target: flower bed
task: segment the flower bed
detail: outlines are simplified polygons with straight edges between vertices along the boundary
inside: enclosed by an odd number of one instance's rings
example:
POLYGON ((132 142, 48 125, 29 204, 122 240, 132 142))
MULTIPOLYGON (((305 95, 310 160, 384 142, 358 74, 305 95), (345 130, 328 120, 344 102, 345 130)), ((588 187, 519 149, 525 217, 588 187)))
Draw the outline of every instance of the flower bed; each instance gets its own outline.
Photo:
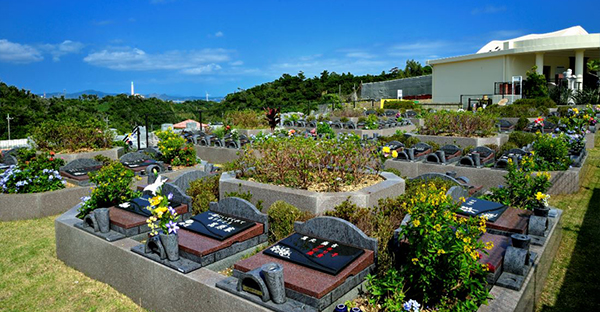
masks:
POLYGON ((419 130, 420 134, 429 135, 459 136, 460 137, 488 137, 493 135, 497 132, 495 116, 484 114, 468 112, 462 112, 443 111, 433 114, 427 114, 424 119, 424 126, 419 130))
POLYGON ((359 206, 364 207, 371 207, 377 204, 378 200, 384 198, 397 196, 404 193, 405 183, 403 179, 389 172, 383 172, 379 175, 385 180, 374 185, 352 192, 314 192, 305 190, 249 181, 236 178, 234 172, 227 172, 222 174, 219 184, 219 188, 220 198, 224 198, 226 193, 235 192, 245 193, 249 191, 252 195, 252 201, 256 203, 260 201, 264 207, 269 207, 278 200, 282 199, 304 211, 316 214, 322 213, 329 210, 348 199, 359 206))

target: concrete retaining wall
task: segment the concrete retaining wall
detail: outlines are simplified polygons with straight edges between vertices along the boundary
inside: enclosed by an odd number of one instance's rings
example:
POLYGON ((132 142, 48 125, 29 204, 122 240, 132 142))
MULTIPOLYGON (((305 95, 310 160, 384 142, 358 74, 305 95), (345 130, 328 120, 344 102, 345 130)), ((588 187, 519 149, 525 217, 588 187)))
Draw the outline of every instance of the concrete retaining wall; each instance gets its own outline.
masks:
POLYGON ((377 204, 378 200, 382 198, 399 196, 405 192, 405 181, 401 178, 389 172, 382 172, 381 176, 386 180, 354 192, 334 192, 321 193, 278 186, 237 179, 232 172, 222 173, 219 185, 220 198, 224 198, 226 193, 231 192, 250 192, 252 195, 252 201, 255 205, 260 200, 265 211, 277 200, 282 200, 297 207, 302 210, 310 212, 314 214, 320 214, 333 208, 349 198, 354 203, 362 207, 371 207, 377 204))
MULTIPOLYGON (((399 170, 404 177, 412 178, 429 172, 445 173, 451 171, 456 172, 457 177, 464 176, 470 179, 470 184, 477 186, 483 186, 483 190, 488 190, 492 187, 497 187, 506 183, 504 177, 509 171, 489 168, 477 168, 452 165, 443 165, 431 163, 419 162, 412 162, 388 160, 385 164, 385 169, 392 168, 399 170)), ((571 194, 577 192, 580 186, 580 176, 582 176, 582 170, 585 166, 581 168, 571 168, 565 171, 550 171, 552 187, 547 192, 552 195, 563 194, 571 194)))
POLYGON ((194 146, 197 156, 206 161, 210 163, 217 164, 221 164, 233 161, 241 157, 237 154, 239 150, 238 149, 215 147, 195 145, 194 146))
POLYGON ((509 136, 506 134, 500 134, 490 137, 485 138, 475 137, 467 137, 445 136, 424 135, 416 134, 415 136, 423 142, 433 141, 441 146, 449 144, 454 144, 462 148, 469 146, 476 147, 490 144, 494 144, 498 146, 501 146, 508 141, 509 136))
POLYGON ((139 245, 140 242, 127 238, 112 243, 78 229, 73 226, 79 219, 75 218, 77 206, 55 219, 56 251, 57 257, 67 265, 101 282, 108 284, 148 310, 153 311, 250 311, 268 312, 265 308, 216 288, 215 283, 226 278, 221 274, 202 268, 185 275, 130 251, 131 247, 139 245))
POLYGON ((124 147, 116 147, 111 149, 98 151, 79 153, 67 154, 69 153, 60 154, 56 154, 54 157, 64 159, 66 164, 71 161, 76 159, 87 158, 93 158, 97 155, 102 155, 114 160, 118 160, 124 153, 124 147))
POLYGON ((89 195, 90 191, 88 187, 74 187, 60 190, 40 193, 22 194, 0 194, 0 221, 8 221, 32 219, 55 215, 66 211, 75 205, 81 202, 80 198, 89 195))

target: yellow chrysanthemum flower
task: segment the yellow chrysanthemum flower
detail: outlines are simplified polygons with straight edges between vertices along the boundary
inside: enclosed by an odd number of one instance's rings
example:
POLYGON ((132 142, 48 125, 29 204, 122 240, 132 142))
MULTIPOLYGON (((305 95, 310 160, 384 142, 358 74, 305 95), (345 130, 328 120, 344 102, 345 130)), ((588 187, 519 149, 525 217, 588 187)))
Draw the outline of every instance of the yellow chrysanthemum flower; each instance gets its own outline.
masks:
POLYGON ((447 253, 442 249, 439 249, 437 252, 438 255, 447 253))
POLYGON ((441 225, 440 224, 436 224, 434 227, 434 228, 438 233, 441 229, 441 225))
POLYGON ((388 153, 388 155, 391 151, 390 147, 388 146, 384 146, 382 149, 382 150, 384 153, 388 153))
POLYGON ((393 152, 392 150, 392 156, 393 158, 397 158, 398 157, 398 153, 395 149, 393 152))
POLYGON ((414 227, 418 227, 420 225, 420 221, 419 220, 415 220, 412 222, 414 227))
POLYGON ((416 265, 419 260, 417 259, 419 258, 412 258, 412 260, 411 260, 414 265, 416 265))

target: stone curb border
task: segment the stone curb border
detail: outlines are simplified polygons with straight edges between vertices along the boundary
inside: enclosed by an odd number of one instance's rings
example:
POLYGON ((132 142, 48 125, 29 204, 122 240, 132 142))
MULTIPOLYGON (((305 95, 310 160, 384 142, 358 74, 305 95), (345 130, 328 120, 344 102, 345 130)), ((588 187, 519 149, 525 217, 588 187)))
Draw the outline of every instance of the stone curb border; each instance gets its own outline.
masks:
POLYGON ((332 209, 347 199, 361 207, 371 207, 377 204, 379 199, 389 197, 395 197, 404 193, 405 189, 405 181, 401 178, 390 172, 381 172, 380 175, 386 180, 357 191, 349 192, 329 192, 319 193, 306 190, 294 189, 281 186, 259 183, 235 178, 234 172, 226 172, 221 175, 219 183, 220 199, 224 198, 226 193, 232 192, 251 193, 253 204, 262 201, 263 209, 268 209, 275 201, 284 199, 288 203, 295 206, 301 210, 316 214, 321 214, 326 211, 332 209))
POLYGON ((117 290, 145 308, 152 311, 196 311, 200 309, 204 311, 254 311, 265 312, 269 310, 215 287, 216 283, 227 277, 205 268, 201 268, 185 275, 130 251, 133 246, 140 245, 138 241, 128 238, 113 242, 109 242, 74 227, 74 223, 81 221, 75 217, 77 213, 75 206, 55 220, 56 249, 57 257, 67 265, 85 274, 89 277, 110 285, 117 290), (183 291, 172 291, 178 289, 183 291), (168 280, 168 284, 163 283, 168 280))
POLYGON ((34 219, 55 215, 66 211, 81 202, 81 197, 89 195, 90 192, 89 187, 73 187, 59 190, 40 193, 18 194, 0 194, 0 221, 8 221, 34 219))

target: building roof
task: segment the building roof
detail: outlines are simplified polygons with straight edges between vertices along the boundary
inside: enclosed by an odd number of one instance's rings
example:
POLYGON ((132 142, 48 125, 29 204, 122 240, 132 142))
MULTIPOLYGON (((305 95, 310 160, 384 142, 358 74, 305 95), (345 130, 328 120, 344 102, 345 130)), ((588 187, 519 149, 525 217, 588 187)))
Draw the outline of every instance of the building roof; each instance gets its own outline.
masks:
POLYGON ((531 34, 508 40, 495 40, 491 41, 485 45, 474 54, 450 57, 426 61, 430 65, 448 63, 507 55, 526 53, 547 52, 582 49, 587 50, 600 50, 600 34, 590 34, 580 26, 576 26, 557 31, 543 34, 531 34))
POLYGON ((528 40, 548 38, 569 36, 584 35, 588 35, 588 32, 580 26, 574 26, 572 27, 557 31, 543 34, 531 34, 507 40, 495 40, 491 41, 480 49, 477 54, 497 51, 504 50, 505 47, 504 43, 506 42, 510 43, 506 46, 514 46, 514 42, 528 40))
MULTIPOLYGON (((196 123, 196 129, 200 129, 200 123, 196 121, 191 119, 188 119, 181 122, 174 124, 173 127, 175 129, 185 129, 188 122, 189 123, 196 123)), ((208 126, 207 124, 203 124, 203 128, 209 127, 208 126)))

